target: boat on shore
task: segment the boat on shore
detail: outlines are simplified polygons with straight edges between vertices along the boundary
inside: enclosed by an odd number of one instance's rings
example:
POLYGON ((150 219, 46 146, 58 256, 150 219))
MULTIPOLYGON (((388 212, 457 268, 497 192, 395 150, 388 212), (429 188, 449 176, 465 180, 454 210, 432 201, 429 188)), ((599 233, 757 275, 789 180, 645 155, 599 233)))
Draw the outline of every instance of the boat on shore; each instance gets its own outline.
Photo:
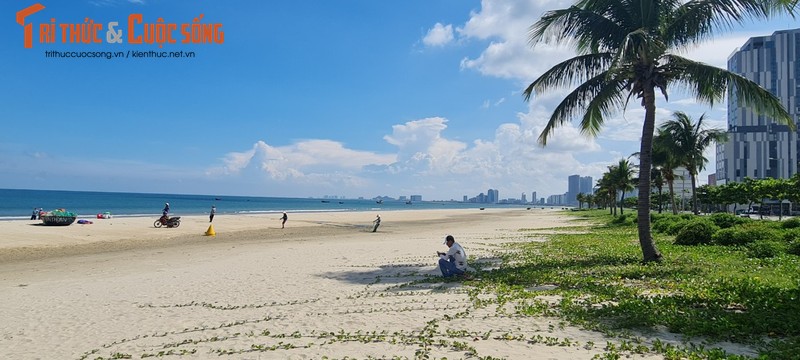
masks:
POLYGON ((44 225, 51 226, 67 226, 72 224, 77 219, 77 214, 67 211, 63 209, 59 209, 48 212, 46 212, 40 215, 40 218, 44 225))

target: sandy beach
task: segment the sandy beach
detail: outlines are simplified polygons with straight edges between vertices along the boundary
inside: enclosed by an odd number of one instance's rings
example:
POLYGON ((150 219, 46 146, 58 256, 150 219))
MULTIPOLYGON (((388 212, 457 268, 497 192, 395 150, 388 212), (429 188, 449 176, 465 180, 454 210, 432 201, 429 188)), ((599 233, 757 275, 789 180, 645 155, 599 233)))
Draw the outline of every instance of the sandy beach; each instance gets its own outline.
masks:
POLYGON ((558 319, 517 317, 492 306, 477 306, 469 299, 470 286, 462 281, 414 282, 439 275, 435 252, 447 248, 441 243, 445 234, 453 234, 472 259, 489 259, 502 243, 525 240, 518 229, 573 226, 566 214, 546 209, 473 209, 381 212, 382 224, 377 233, 369 232, 374 213, 352 212, 290 214, 286 229, 280 229, 279 215, 216 216, 213 223, 217 236, 203 236, 209 225, 207 217, 184 217, 180 228, 153 228, 154 218, 119 218, 94 220, 94 224, 63 227, 40 226, 34 221, 0 221, 0 350, 6 359, 87 359, 104 358, 259 359, 412 358, 427 354, 432 358, 460 359, 478 356, 513 359, 592 359, 609 339, 598 333, 581 330, 561 323, 558 319), (503 337, 570 339, 575 345, 554 346, 541 342, 507 340, 503 337), (601 346, 582 346, 590 342, 601 346))

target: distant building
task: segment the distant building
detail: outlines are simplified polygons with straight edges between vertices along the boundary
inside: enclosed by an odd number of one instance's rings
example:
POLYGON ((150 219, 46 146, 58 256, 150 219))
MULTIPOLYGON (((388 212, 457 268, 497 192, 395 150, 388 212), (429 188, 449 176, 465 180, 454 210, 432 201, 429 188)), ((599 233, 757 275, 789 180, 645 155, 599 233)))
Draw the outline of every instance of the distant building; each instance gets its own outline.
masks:
POLYGON ((486 192, 488 192, 487 199, 486 203, 498 203, 499 201, 499 191, 495 189, 490 189, 486 192))
POLYGON ((421 202, 422 200, 422 195, 411 195, 410 198, 411 201, 414 202, 421 202))
POLYGON ((521 202, 523 203, 527 203, 526 193, 525 195, 524 191, 521 195, 521 202))
POLYGON ((556 195, 552 195, 547 198, 547 202, 545 202, 549 205, 564 205, 566 204, 567 194, 558 194, 556 195))
POLYGON ((593 178, 589 176, 584 176, 586 177, 581 177, 579 183, 579 192, 585 194, 585 195, 589 195, 593 194, 593 190, 594 186, 593 182, 593 178))
POLYGON ((463 197, 463 202, 466 202, 464 203, 468 202, 468 197, 469 196, 465 195, 463 197))
POLYGON ((531 196, 531 201, 532 203, 536 203, 538 202, 537 193, 536 191, 532 191, 531 196))
POLYGON ((572 175, 568 177, 568 190, 566 194, 565 204, 577 204, 577 195, 580 191, 580 182, 581 178, 580 175, 572 175))

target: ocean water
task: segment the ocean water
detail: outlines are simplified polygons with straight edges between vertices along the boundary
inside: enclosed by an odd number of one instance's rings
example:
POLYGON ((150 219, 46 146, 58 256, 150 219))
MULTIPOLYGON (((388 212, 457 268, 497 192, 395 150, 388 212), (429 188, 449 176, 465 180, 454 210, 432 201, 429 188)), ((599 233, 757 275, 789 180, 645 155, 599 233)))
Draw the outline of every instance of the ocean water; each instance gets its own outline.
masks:
POLYGON ((200 195, 100 192, 41 190, 0 189, 0 220, 29 219, 33 208, 42 208, 46 211, 62 208, 76 213, 81 217, 94 217, 97 213, 110 212, 115 216, 160 216, 165 202, 169 202, 171 215, 176 216, 208 214, 212 204, 217 207, 217 214, 259 213, 302 212, 345 211, 371 211, 375 212, 392 210, 433 209, 494 208, 524 208, 532 205, 490 204, 429 201, 415 202, 407 205, 404 201, 385 201, 380 205, 373 200, 294 198, 200 195))

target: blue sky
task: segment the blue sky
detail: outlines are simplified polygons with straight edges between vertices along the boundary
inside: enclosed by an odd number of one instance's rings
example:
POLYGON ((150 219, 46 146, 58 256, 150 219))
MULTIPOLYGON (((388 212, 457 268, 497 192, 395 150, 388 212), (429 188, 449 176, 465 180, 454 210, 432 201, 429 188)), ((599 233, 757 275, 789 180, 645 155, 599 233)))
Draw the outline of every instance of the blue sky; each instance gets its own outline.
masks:
MULTIPOLYGON (((527 46, 526 29, 547 10, 566 7, 573 1, 524 0, 280 1, 112 0, 38 1, 46 8, 26 18, 33 25, 33 48, 23 48, 23 27, 15 22, 15 14, 37 1, 0 1, 4 39, 0 44, 0 117, 4 128, 0 135, 0 188, 151 192, 299 197, 333 195, 352 197, 423 195, 424 199, 459 199, 497 188, 502 199, 536 191, 539 197, 565 192, 569 174, 598 177, 612 164, 638 150, 642 110, 634 105, 610 121, 596 140, 583 137, 574 126, 560 127, 544 149, 535 142, 559 96, 555 93, 524 103, 520 91, 547 68, 572 55, 568 47, 527 46), (202 13, 202 23, 221 24, 225 42, 213 44, 106 44, 106 23, 118 20, 126 38, 129 14, 142 14, 145 23, 190 23, 202 13), (57 23, 83 24, 89 19, 104 26, 99 34, 102 44, 39 43, 38 26, 54 18, 57 23), (195 58, 47 58, 47 51, 194 51, 195 58)), ((724 68, 727 56, 749 37, 798 26, 796 21, 781 19, 770 22, 750 23, 727 32, 685 55, 724 68)), ((673 91, 669 103, 659 102, 659 121, 667 120, 673 111, 683 110, 697 117, 705 111, 712 126, 725 128, 725 103, 709 109, 673 91)), ((713 171, 714 151, 707 152, 710 160, 701 182, 713 171)))

